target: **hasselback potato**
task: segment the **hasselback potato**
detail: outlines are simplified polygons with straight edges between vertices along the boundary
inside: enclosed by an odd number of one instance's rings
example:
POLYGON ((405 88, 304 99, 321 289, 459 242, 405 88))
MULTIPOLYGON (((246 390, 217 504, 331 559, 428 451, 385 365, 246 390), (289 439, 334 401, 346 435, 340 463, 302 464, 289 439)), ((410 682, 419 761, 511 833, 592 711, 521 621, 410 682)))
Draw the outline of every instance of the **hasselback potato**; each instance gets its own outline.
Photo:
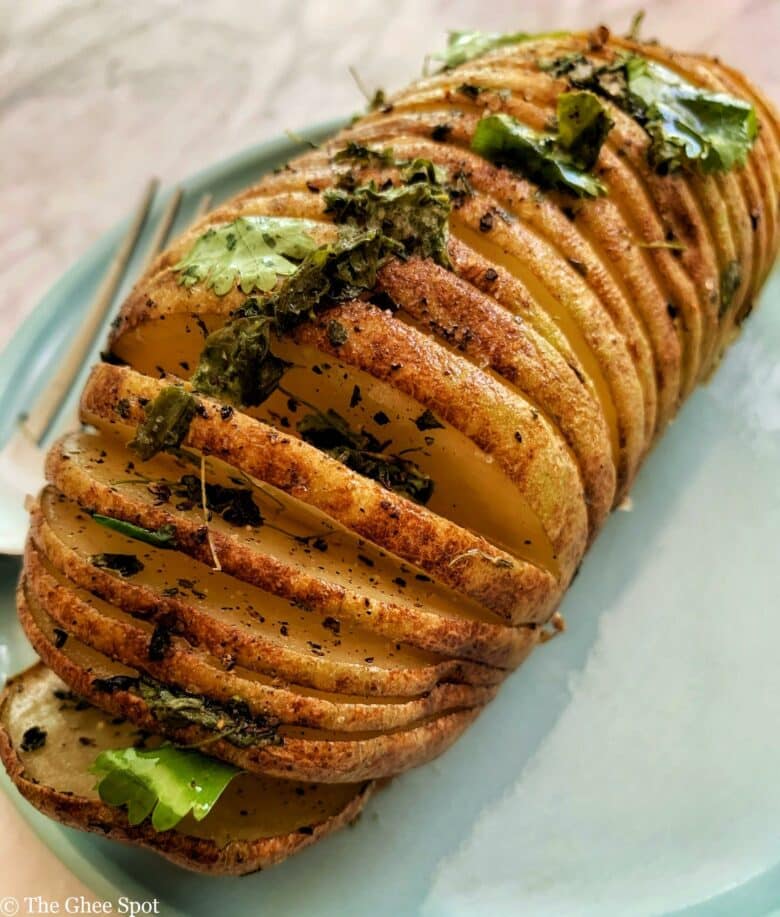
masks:
POLYGON ((780 129, 770 106, 744 78, 716 60, 618 38, 599 31, 528 38, 455 33, 438 72, 385 100, 333 138, 220 206, 179 238, 138 281, 113 327, 106 360, 92 370, 80 403, 85 429, 60 439, 47 456, 47 486, 35 502, 18 599, 19 619, 43 662, 11 682, 0 710, 0 754, 21 792, 55 818, 149 846, 194 869, 241 873, 275 862, 357 815, 374 782, 428 761, 458 737, 545 634, 584 553, 686 396, 713 371, 750 311, 777 252, 780 129), (206 796, 167 797, 161 773, 174 782, 196 774, 206 796), (73 744, 74 728, 101 741, 73 744))

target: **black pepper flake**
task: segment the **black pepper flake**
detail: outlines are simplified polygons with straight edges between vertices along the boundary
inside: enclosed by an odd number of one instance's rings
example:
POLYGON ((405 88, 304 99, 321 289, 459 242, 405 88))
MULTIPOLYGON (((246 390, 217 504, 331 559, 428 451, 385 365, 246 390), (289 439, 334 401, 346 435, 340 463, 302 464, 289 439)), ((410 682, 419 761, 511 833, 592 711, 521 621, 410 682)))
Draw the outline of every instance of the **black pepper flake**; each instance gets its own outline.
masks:
POLYGON ((67 632, 60 628, 56 627, 53 629, 54 639, 54 644, 57 649, 61 649, 65 644, 67 642, 68 636, 67 632))
POLYGON ((480 217, 479 227, 480 231, 486 233, 492 230, 494 222, 493 212, 488 211, 480 217))
POLYGON ((487 282, 495 282, 498 278, 498 274, 496 270, 492 268, 489 268, 485 271, 484 278, 487 282))
POLYGON ((24 752, 29 752, 37 750, 44 746, 47 738, 47 731, 37 726, 32 726, 25 731, 22 737, 21 748, 24 752))
POLYGON ((85 747, 95 747, 96 743, 94 738, 87 736, 79 736, 78 739, 79 744, 85 747))
POLYGON ((355 407, 362 401, 362 394, 359 385, 354 385, 350 399, 349 405, 351 409, 355 407))
POLYGON ((514 436, 515 440, 519 443, 522 443, 523 439, 521 434, 519 431, 515 431, 514 436))
POLYGON ((421 415, 414 420, 414 422, 420 432, 427 431, 433 429, 444 429, 444 425, 438 420, 430 409, 426 409, 421 415))
POLYGON ((373 418, 376 423, 381 426, 387 425, 390 421, 390 419, 386 413, 382 411, 379 411, 373 415, 373 418))
POLYGON ((401 588, 406 588, 407 584, 406 580, 402 577, 398 576, 393 579, 393 582, 401 588))
POLYGON ((227 421, 233 416, 234 410, 232 406, 228 405, 222 405, 220 408, 220 416, 223 421, 227 421))
POLYGON ((335 634, 339 634, 341 625, 339 620, 333 617, 329 616, 322 620, 322 626, 335 634))
POLYGON ((288 624, 281 624, 280 629, 280 633, 283 637, 287 637, 289 634, 288 624))

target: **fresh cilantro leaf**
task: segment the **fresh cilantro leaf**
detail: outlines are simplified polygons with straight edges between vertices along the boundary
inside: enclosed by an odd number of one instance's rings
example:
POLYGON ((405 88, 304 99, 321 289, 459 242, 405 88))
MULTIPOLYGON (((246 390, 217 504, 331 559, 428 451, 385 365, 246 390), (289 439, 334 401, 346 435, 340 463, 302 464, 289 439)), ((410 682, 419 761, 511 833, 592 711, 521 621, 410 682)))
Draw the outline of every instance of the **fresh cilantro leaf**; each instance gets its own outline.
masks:
POLYGON ((475 30, 449 31, 447 45, 444 51, 433 55, 434 59, 442 62, 442 69, 451 69, 501 47, 536 40, 564 37, 569 33, 561 31, 534 34, 525 32, 507 33, 482 32, 475 30))
POLYGON ((624 62, 630 104, 639 109, 645 128, 652 140, 648 155, 651 165, 662 174, 694 163, 706 174, 743 165, 759 131, 755 111, 749 103, 724 93, 708 92, 686 81, 667 68, 633 54, 624 62))
POLYGON ((308 221, 298 219, 266 216, 241 217, 226 225, 210 229, 199 238, 174 269, 180 273, 180 284, 188 287, 202 281, 218 295, 225 295, 237 285, 246 295, 256 291, 267 292, 273 289, 279 276, 290 276, 305 256, 316 248, 316 243, 307 230, 313 225, 308 221))
POLYGON ((152 825, 157 832, 173 829, 189 813, 199 822, 206 817, 229 784, 240 772, 237 768, 194 751, 165 744, 151 751, 131 748, 103 751, 90 770, 100 778, 96 787, 102 801, 109 805, 127 807, 129 824, 139 825, 150 816, 152 825))
POLYGON ((144 421, 138 425, 134 439, 128 444, 139 456, 143 461, 147 461, 162 450, 178 448, 187 434, 191 422, 196 412, 198 404, 195 398, 180 386, 171 385, 164 388, 151 404, 146 407, 144 421))
POLYGON ((614 124, 601 101, 593 93, 585 91, 573 91, 560 94, 557 100, 558 141, 561 147, 571 155, 577 165, 586 170, 592 169, 596 163, 601 147, 614 124))
POLYGON ((570 192, 580 197, 595 197, 606 193, 605 188, 598 179, 580 166, 571 154, 558 145, 556 135, 538 132, 512 117, 503 113, 487 115, 479 121, 471 144, 474 151, 494 163, 509 166, 545 188, 570 192))
POLYGON ((94 512, 92 519, 99 524, 118 532, 123 535, 163 549, 175 547, 175 528, 171 525, 164 525, 154 531, 131 523, 94 512))

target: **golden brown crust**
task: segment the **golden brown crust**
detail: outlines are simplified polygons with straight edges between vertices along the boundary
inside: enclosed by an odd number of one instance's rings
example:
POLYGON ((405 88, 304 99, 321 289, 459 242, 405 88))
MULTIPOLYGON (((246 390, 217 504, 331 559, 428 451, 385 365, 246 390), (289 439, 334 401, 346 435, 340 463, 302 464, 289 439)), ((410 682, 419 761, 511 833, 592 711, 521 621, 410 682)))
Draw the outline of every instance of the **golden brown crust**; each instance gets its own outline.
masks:
POLYGON ((139 670, 161 682, 199 696, 205 696, 227 705, 235 697, 241 698, 255 716, 273 718, 284 724, 348 732, 383 731, 410 727, 421 720, 450 710, 485 705, 495 694, 496 688, 442 683, 419 696, 385 703, 376 701, 369 703, 354 695, 322 697, 280 680, 262 682, 252 678, 251 673, 222 665, 213 657, 192 648, 183 636, 171 636, 169 645, 160 658, 153 652, 154 630, 94 598, 90 602, 89 594, 75 589, 51 573, 33 545, 28 542, 25 557, 24 583, 34 601, 69 634, 111 659, 139 670))
POLYGON ((168 596, 150 588, 118 577, 100 568, 63 542, 48 524, 39 505, 32 509, 31 536, 48 561, 77 585, 146 620, 176 622, 191 642, 250 669, 278 674, 287 680, 328 691, 359 694, 408 696, 425 692, 441 681, 487 684, 498 682, 502 674, 458 663, 458 657, 509 670, 519 665, 537 643, 538 631, 530 628, 513 628, 472 619, 447 617, 416 608, 372 600, 367 608, 364 600, 331 599, 324 585, 320 592, 308 591, 308 608, 355 621, 393 640, 434 652, 445 658, 411 669, 367 670, 365 666, 341 664, 335 660, 301 654, 263 636, 258 630, 250 631, 211 618, 179 596, 168 596))
POLYGON ((25 678, 42 667, 38 664, 8 681, 0 701, 0 758, 9 776, 21 794, 38 810, 67 826, 96 833, 128 844, 150 848, 180 866, 198 872, 222 875, 243 875, 275 865, 355 819, 372 793, 373 784, 367 783, 338 814, 321 823, 310 826, 311 830, 253 841, 232 841, 221 847, 209 839, 191 836, 174 831, 156 832, 148 822, 131 827, 122 810, 94 800, 62 792, 26 777, 24 764, 4 724, 5 709, 12 692, 24 690, 25 678))
MULTIPOLYGON (((184 445, 216 456, 260 481, 264 481, 318 509, 357 534, 425 570, 444 583, 478 601, 514 624, 547 620, 557 605, 561 591, 550 574, 539 568, 510 557, 481 538, 362 477, 307 444, 236 411, 227 421, 219 419, 220 404, 202 396, 203 414, 193 418, 184 445), (500 557, 508 566, 498 566, 485 557, 500 557)), ((128 402, 127 423, 139 423, 146 417, 138 399, 153 400, 166 384, 121 367, 103 364, 94 367, 82 396, 81 409, 84 421, 108 423, 118 421, 117 404, 128 402)), ((58 489, 71 496, 63 483, 68 471, 58 463, 56 451, 50 455, 48 472, 58 489)), ((160 525, 177 521, 159 509, 160 525)), ((203 543, 191 546, 192 553, 205 549, 203 543)), ((182 549, 189 551, 190 546, 182 540, 182 549)), ((240 566, 230 572, 240 576, 240 566)))
POLYGON ((95 685, 95 680, 112 669, 107 656, 102 670, 86 669, 71 660, 40 628, 20 588, 16 594, 19 617, 26 634, 43 662, 77 694, 108 713, 128 719, 146 732, 163 736, 183 745, 207 744, 208 753, 249 772, 287 779, 327 783, 349 783, 389 777, 427 762, 442 754, 473 721, 480 712, 479 708, 448 713, 409 729, 355 737, 333 733, 316 730, 285 732, 283 744, 238 747, 197 726, 182 727, 156 719, 139 695, 126 690, 107 692, 95 685))

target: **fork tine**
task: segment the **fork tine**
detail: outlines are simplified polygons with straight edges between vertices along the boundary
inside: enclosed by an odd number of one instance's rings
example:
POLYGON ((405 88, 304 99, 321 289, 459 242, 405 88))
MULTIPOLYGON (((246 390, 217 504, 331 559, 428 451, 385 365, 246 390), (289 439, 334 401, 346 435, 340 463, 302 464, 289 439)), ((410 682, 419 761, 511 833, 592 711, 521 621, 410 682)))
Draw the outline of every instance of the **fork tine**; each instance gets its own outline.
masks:
POLYGON ((200 198, 197 206, 192 218, 192 224, 206 214, 210 208, 212 201, 212 193, 206 192, 200 198))
POLYGON ((181 203, 184 191, 179 187, 174 190, 167 203, 149 246, 146 262, 144 266, 144 270, 148 269, 156 257, 164 248, 181 203))
POLYGON ((132 218, 130 225, 88 310, 63 360, 27 414, 24 425, 29 436, 38 444, 50 425, 62 401, 67 395, 71 385, 87 358, 94 340, 104 318, 112 303, 136 246, 158 188, 158 179, 152 179, 148 184, 132 218))

